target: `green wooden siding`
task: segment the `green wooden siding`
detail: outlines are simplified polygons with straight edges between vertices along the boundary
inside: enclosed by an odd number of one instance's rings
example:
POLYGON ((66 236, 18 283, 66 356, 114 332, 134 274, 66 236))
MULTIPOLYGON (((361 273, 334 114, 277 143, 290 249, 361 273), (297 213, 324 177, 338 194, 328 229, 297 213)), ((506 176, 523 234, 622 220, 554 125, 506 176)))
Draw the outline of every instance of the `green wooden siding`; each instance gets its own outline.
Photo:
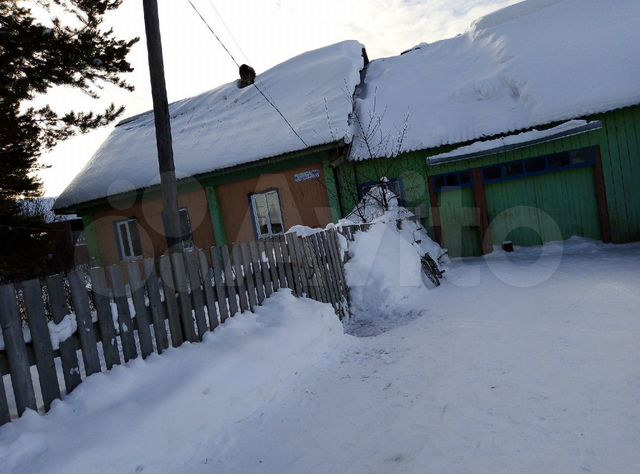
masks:
MULTIPOLYGON (((458 162, 434 166, 429 169, 431 175, 441 174, 551 154, 593 146, 600 146, 613 242, 640 241, 640 107, 633 107, 588 118, 602 121, 603 129, 511 151, 458 162)), ((585 235, 601 235, 593 231, 593 222, 589 223, 584 222, 585 235)), ((545 199, 545 205, 549 207, 548 201, 563 196, 557 193, 545 199)), ((442 149, 429 151, 429 156, 441 153, 442 149)), ((584 187, 580 184, 577 193, 584 193, 584 187)), ((584 220, 586 215, 584 210, 578 210, 584 220)), ((566 226, 578 225, 570 222, 566 226)))
POLYGON ((89 254, 90 262, 91 265, 101 265, 101 259, 99 245, 99 240, 97 234, 96 229, 93 225, 94 220, 93 215, 89 214, 82 215, 83 227, 83 233, 85 237, 89 254))
POLYGON ((476 227, 475 206, 473 191, 469 189, 452 189, 441 193, 439 198, 440 202, 440 209, 442 224, 442 238, 445 246, 449 251, 449 255, 452 257, 476 255, 480 255, 482 249, 479 234, 476 227))
POLYGON ((601 235, 597 197, 595 189, 595 181, 592 168, 581 168, 534 177, 491 184, 485 186, 493 241, 494 245, 498 245, 504 240, 511 240, 517 245, 538 245, 544 242, 565 239, 575 235, 601 240, 601 235))

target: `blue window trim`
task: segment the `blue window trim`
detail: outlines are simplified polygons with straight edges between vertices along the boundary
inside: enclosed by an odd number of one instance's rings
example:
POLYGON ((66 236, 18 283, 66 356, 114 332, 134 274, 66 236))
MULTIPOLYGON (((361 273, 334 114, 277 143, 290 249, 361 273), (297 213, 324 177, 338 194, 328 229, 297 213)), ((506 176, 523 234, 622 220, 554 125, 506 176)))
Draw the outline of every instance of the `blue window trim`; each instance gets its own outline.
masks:
POLYGON ((460 176, 464 174, 471 174, 472 169, 481 169, 482 178, 483 184, 493 184, 540 176, 560 172, 596 166, 597 147, 587 147, 569 151, 547 155, 542 155, 521 160, 517 160, 451 173, 437 175, 433 175, 435 191, 440 192, 457 189, 473 188, 473 179, 469 179, 466 183, 460 184, 460 176), (569 165, 553 167, 549 166, 550 160, 565 157, 569 165), (512 175, 507 175, 506 169, 513 165, 519 165, 523 168, 520 173, 512 175), (531 171, 527 171, 527 165, 536 162, 544 162, 543 169, 531 171), (578 152, 588 152, 589 156, 585 159, 584 156, 580 162, 573 162, 573 155, 578 152), (491 169, 498 169, 500 176, 488 179, 485 175, 485 171, 491 169), (446 185, 449 180, 456 181, 457 185, 446 185))

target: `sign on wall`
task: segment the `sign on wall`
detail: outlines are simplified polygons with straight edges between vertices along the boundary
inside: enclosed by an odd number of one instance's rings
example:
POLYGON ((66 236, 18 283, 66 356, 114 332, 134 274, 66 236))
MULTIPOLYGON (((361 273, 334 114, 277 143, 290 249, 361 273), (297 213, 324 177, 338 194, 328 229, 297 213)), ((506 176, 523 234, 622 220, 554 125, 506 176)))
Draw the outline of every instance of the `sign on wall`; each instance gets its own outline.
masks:
POLYGON ((295 174, 294 177, 294 181, 298 183, 299 182, 307 181, 308 180, 319 179, 320 177, 320 170, 318 169, 315 169, 311 170, 307 170, 303 172, 295 174))

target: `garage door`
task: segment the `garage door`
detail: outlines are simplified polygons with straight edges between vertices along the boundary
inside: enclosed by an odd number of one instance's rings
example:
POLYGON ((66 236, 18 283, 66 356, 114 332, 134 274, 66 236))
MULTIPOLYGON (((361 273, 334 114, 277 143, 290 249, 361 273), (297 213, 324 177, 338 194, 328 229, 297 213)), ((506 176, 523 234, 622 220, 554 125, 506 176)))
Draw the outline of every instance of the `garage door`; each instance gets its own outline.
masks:
POLYGON ((538 245, 544 242, 568 238, 575 235, 596 239, 602 239, 594 174, 595 152, 594 148, 581 150, 486 167, 482 171, 486 194, 489 218, 494 244, 499 244, 504 240, 511 240, 517 245, 538 245))

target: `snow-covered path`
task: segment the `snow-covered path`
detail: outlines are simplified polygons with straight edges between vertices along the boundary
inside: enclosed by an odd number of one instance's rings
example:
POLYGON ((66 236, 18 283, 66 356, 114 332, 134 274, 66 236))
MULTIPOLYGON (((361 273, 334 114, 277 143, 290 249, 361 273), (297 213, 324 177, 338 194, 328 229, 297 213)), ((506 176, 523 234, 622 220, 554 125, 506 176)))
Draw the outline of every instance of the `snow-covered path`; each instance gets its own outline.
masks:
MULTIPOLYGON (((455 263, 449 271, 449 283, 430 293, 424 316, 375 337, 350 339, 335 357, 321 361, 296 379, 293 386, 248 418, 229 428, 235 441, 215 448, 212 471, 320 472, 636 472, 640 466, 640 248, 636 245, 593 252, 593 244, 578 244, 565 253, 559 268, 547 282, 532 288, 514 288, 500 281, 480 258, 455 263), (451 280, 478 284, 464 289, 452 284, 451 280)), ((509 274, 511 265, 498 262, 492 267, 504 276, 509 274)), ((553 253, 546 259, 551 266, 560 255, 553 253)))
MULTIPOLYGON (((497 258, 459 260, 450 265, 444 285, 435 290, 423 290, 415 296, 423 299, 424 314, 372 337, 345 336, 314 350, 306 364, 296 366, 300 352, 291 355, 279 348, 292 361, 273 375, 299 367, 276 385, 255 385, 253 401, 229 393, 221 406, 194 389, 194 396, 175 404, 180 391, 174 388, 155 396, 167 419, 150 423, 127 412, 127 404, 110 406, 110 418, 91 416, 92 428, 56 425, 58 418, 30 416, 28 422, 0 432, 0 445, 12 450, 12 463, 2 471, 278 472, 638 472, 640 460, 640 245, 610 246, 574 241, 561 253, 552 248, 529 275, 552 274, 546 281, 531 287, 513 287, 502 280, 526 282, 519 271, 539 250, 522 251, 516 264, 497 258), (55 437, 69 451, 59 452, 50 441, 47 449, 18 451, 39 440, 39 431, 55 437), (201 421, 193 426, 175 420, 195 418, 201 421), (153 450, 164 442, 176 449, 153 450), (249 407, 244 412, 234 405, 234 400, 249 407), (96 439, 78 439, 89 434, 96 439)), ((248 358, 225 375, 242 378, 242 368, 255 359, 248 358)), ((115 377, 123 378, 126 371, 155 370, 154 363, 145 367, 119 370, 115 377)), ((193 347, 163 357, 176 360, 197 349, 193 347)), ((213 388, 223 394, 228 384, 222 381, 213 388)), ((145 376, 146 390, 157 390, 165 384, 154 387, 145 376)), ((67 417, 74 405, 64 402, 67 417)), ((77 401, 86 403, 87 393, 77 401)), ((260 377, 254 368, 251 377, 260 377)))

